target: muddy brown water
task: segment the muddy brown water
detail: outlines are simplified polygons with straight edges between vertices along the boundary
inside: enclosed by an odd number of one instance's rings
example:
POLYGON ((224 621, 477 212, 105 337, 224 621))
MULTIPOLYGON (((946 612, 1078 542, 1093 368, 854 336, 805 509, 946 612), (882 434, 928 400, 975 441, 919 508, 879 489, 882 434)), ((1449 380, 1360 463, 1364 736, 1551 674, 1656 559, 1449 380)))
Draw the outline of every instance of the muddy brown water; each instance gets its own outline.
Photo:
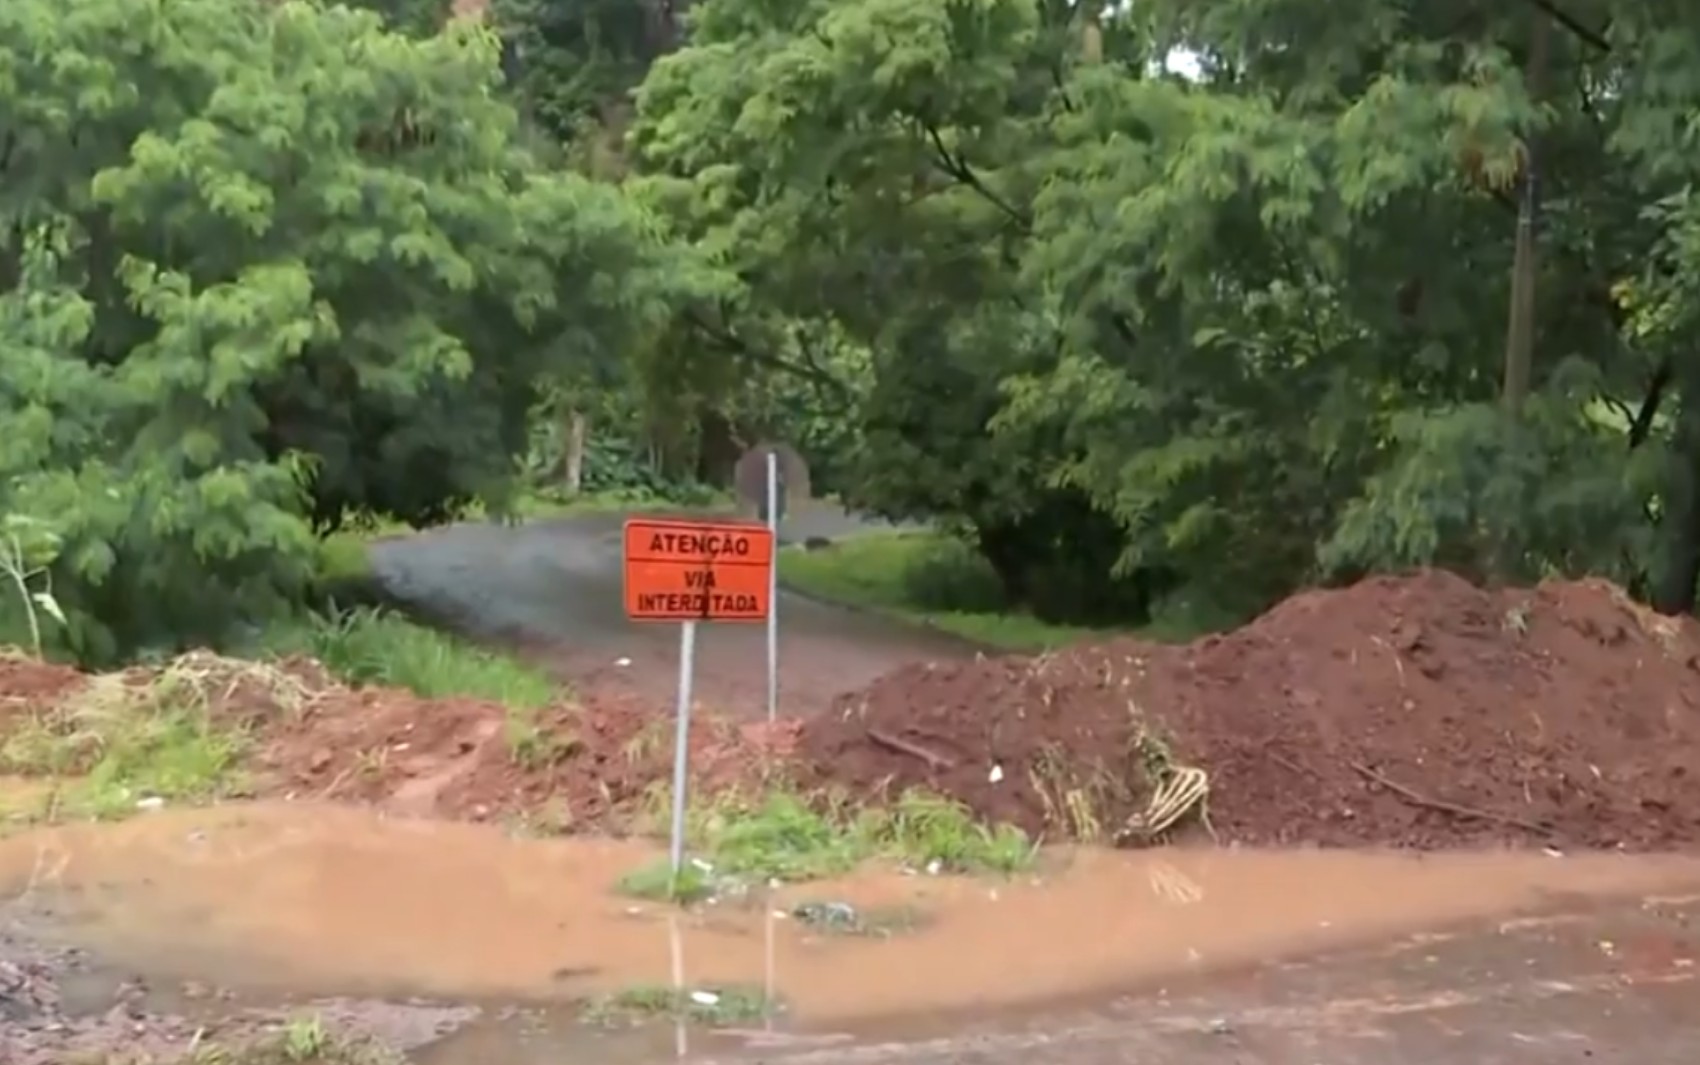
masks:
POLYGON ((1185 851, 1059 853, 1038 873, 1000 882, 872 871, 830 883, 780 887, 770 898, 678 914, 614 894, 616 880, 661 853, 645 843, 600 840, 516 840, 490 827, 383 818, 357 809, 271 804, 154 813, 119 824, 36 830, 0 840, 0 894, 16 912, 50 913, 54 934, 118 966, 160 980, 206 981, 258 996, 408 996, 537 1007, 527 1022, 474 1024, 424 1056, 443 1065, 490 1060, 537 1061, 592 1038, 607 1061, 668 1057, 675 1033, 650 1031, 613 1041, 570 1031, 579 998, 638 985, 768 987, 786 1006, 787 1039, 805 1039, 911 1016, 982 1013, 1133 988, 1254 961, 1300 955, 1482 917, 1528 912, 1581 899, 1700 887, 1700 861, 1680 857, 1550 856, 1538 853, 1415 856, 1334 852, 1185 851), (888 937, 838 937, 778 915, 804 900, 841 900, 871 912, 902 910, 923 916, 916 930, 888 937))

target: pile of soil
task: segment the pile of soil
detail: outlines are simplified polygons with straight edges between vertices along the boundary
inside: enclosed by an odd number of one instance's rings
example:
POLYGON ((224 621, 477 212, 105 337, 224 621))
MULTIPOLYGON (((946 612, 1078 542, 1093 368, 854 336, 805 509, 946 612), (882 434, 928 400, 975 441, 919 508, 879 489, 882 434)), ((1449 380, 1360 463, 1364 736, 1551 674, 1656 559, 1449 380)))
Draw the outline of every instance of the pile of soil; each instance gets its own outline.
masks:
POLYGON ((1205 769, 1210 777, 1209 817, 1220 839, 1251 844, 1386 845, 1425 848, 1502 843, 1564 847, 1661 848, 1700 841, 1700 626, 1646 612, 1604 581, 1552 582, 1531 590, 1486 591, 1444 572, 1425 572, 1295 596, 1240 630, 1180 647, 1121 640, 1046 656, 913 666, 895 671, 804 728, 800 750, 819 780, 865 794, 919 786, 957 798, 981 815, 1055 838, 1097 828, 1110 835, 1146 801, 1149 786, 1139 756, 1141 735, 1165 741, 1175 762, 1205 769))
MULTIPOLYGON (((537 712, 517 712, 494 702, 465 698, 426 699, 404 690, 340 685, 310 658, 259 664, 195 651, 165 665, 94 676, 16 656, 0 656, 0 746, 28 719, 77 735, 91 714, 154 712, 167 703, 199 707, 211 721, 243 735, 242 766, 253 797, 367 803, 401 814, 504 822, 560 832, 572 828, 622 826, 651 803, 656 789, 670 781, 673 751, 673 719, 634 699, 566 700, 537 712)), ((795 728, 740 725, 703 713, 692 722, 692 788, 712 791, 737 786, 784 757, 795 744, 795 728)))

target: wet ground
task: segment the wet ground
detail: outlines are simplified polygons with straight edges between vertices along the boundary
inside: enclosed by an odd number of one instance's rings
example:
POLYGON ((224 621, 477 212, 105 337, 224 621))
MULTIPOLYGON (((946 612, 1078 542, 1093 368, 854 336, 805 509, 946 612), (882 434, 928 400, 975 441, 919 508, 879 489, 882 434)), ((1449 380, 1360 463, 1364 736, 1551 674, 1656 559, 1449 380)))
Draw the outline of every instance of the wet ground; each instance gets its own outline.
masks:
POLYGON ((1192 979, 1074 1011, 1051 1010, 1011 1022, 954 1024, 948 1034, 900 1028, 883 1033, 887 1038, 761 1055, 767 1065, 1183 1065, 1542 1065, 1599 1062, 1669 1065, 1691 1061, 1700 1035, 1700 989, 1695 980, 1700 950, 1700 895, 1687 894, 1574 905, 1543 917, 1457 923, 1443 931, 1407 933, 1384 943, 1192 979))
MULTIPOLYGON (((386 595, 424 615, 482 637, 522 643, 538 651, 581 684, 635 692, 669 706, 677 684, 678 625, 628 622, 622 608, 621 531, 626 515, 594 512, 515 525, 464 523, 375 543, 371 550, 372 572, 386 595)), ((782 714, 808 714, 903 663, 972 654, 973 646, 943 634, 783 592, 779 599, 782 714)), ((766 713, 766 637, 763 625, 703 625, 698 641, 696 687, 699 700, 731 713, 766 713)), ((835 539, 890 527, 861 520, 827 504, 813 504, 786 521, 785 540, 835 539)))
POLYGON ((637 842, 513 840, 488 827, 383 819, 358 810, 277 805, 159 813, 114 826, 67 826, 0 841, 0 925, 12 945, 54 943, 84 952, 85 964, 55 963, 85 1011, 105 1009, 126 986, 149 988, 148 1009, 187 1014, 309 1004, 413 1046, 422 1065, 533 1065, 589 1054, 603 1062, 673 1059, 681 1037, 692 1056, 820 1063, 1055 1060, 1061 1062, 1229 1061, 1321 1064, 1583 1060, 1590 1055, 1649 1063, 1700 1036, 1694 986, 1700 860, 1620 856, 1430 855, 1200 851, 1062 854, 1033 875, 1000 882, 875 872, 834 883, 762 889, 686 914, 616 896, 611 885, 656 854, 637 842), (719 1019, 721 1032, 586 1025, 586 1002, 673 987, 706 995, 744 995, 759 1008, 719 1019), (844 903, 876 926, 863 935, 808 920, 814 902, 844 903))

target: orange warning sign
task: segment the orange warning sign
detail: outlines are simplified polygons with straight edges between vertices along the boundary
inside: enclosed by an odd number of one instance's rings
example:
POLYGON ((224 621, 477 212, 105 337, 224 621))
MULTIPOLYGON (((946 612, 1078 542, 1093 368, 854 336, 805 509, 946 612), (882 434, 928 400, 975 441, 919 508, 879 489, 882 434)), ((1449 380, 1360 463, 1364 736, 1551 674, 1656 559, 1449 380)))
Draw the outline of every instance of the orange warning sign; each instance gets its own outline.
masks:
POLYGON ((765 621, 770 609, 770 582, 774 556, 773 532, 763 525, 634 519, 626 521, 624 535, 624 597, 627 616, 635 620, 765 621))

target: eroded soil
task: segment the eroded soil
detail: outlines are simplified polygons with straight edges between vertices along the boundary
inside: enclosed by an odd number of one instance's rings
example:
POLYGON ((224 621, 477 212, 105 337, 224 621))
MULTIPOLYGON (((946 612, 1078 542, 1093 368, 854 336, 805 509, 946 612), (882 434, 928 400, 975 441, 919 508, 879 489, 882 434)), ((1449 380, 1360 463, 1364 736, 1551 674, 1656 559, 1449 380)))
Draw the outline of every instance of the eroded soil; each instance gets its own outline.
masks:
MULTIPOLYGON (((0 653, 0 730, 42 729, 71 773, 86 772, 103 756, 104 744, 83 722, 122 711, 139 719, 193 707, 207 726, 241 739, 238 771, 244 796, 357 803, 391 813, 532 826, 554 832, 625 828, 646 815, 655 787, 671 778, 674 723, 649 704, 610 695, 568 697, 537 712, 522 713, 486 700, 467 698, 426 699, 398 689, 344 686, 309 659, 257 664, 194 651, 163 665, 93 676, 0 653)), ((700 792, 711 792, 758 780, 786 759, 794 743, 795 723, 738 723, 704 710, 694 722, 690 740, 692 784, 700 792)), ((0 777, 0 829, 9 821, 40 819, 63 807, 62 788, 75 792, 79 782, 0 777)))

